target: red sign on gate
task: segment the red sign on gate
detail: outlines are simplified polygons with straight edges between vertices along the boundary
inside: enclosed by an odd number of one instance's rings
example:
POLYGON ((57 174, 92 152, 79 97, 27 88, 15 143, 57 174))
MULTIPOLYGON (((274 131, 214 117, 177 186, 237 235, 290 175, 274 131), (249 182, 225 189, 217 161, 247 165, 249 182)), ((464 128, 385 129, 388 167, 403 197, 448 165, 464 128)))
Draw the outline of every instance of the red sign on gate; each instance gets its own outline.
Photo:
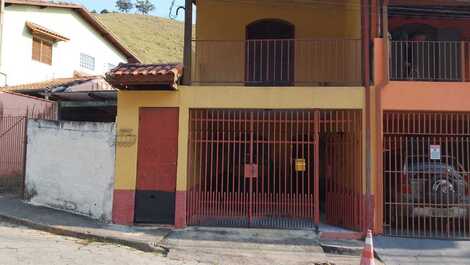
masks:
POLYGON ((244 170, 245 174, 245 178, 251 178, 255 179, 258 178, 258 165, 256 164, 245 164, 244 170))

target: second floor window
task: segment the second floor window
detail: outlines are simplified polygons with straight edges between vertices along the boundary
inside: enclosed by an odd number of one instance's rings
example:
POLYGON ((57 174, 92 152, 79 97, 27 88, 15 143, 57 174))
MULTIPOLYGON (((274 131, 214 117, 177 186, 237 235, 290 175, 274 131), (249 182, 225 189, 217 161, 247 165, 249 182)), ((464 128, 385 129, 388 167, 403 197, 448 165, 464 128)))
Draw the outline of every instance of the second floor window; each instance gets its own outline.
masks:
POLYGON ((35 37, 33 37, 32 52, 32 59, 49 65, 52 65, 52 58, 53 46, 52 42, 35 37))
POLYGON ((80 55, 80 67, 90 70, 95 70, 95 58, 92 56, 82 53, 80 55))

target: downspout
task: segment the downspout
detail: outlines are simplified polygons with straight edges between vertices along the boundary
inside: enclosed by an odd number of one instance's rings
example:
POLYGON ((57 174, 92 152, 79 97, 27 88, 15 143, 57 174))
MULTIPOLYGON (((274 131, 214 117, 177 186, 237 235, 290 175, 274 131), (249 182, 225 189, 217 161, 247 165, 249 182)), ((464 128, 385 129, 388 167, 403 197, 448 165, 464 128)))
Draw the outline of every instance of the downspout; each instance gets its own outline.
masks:
POLYGON ((365 130, 366 166, 366 181, 365 186, 366 190, 365 199, 365 222, 364 233, 366 233, 368 229, 372 228, 374 212, 374 206, 372 198, 372 193, 371 150, 371 96, 370 81, 371 81, 370 68, 370 0, 361 0, 361 33, 363 57, 362 65, 363 85, 365 89, 365 130))

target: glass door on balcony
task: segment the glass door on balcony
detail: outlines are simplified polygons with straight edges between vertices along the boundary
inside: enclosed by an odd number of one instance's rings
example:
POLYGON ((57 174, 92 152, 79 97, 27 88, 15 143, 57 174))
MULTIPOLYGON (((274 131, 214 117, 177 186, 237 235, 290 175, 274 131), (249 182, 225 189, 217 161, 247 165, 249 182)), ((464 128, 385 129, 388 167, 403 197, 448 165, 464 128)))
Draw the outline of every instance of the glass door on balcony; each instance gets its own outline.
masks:
POLYGON ((251 86, 286 86, 293 85, 294 79, 295 29, 293 25, 285 21, 279 20, 273 20, 263 20, 255 22, 247 26, 246 31, 246 63, 245 84, 251 86))

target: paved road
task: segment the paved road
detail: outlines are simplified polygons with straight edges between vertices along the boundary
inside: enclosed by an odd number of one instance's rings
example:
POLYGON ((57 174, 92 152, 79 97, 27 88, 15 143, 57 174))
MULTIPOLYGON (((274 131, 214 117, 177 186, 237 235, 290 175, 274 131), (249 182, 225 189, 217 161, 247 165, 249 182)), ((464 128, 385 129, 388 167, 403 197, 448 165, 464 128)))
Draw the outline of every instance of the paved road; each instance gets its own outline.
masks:
POLYGON ((84 265, 90 264, 97 265, 106 264, 113 265, 130 264, 134 265, 153 264, 165 265, 222 264, 238 264, 242 265, 255 264, 287 264, 314 265, 316 261, 323 262, 327 261, 339 265, 352 265, 359 264, 359 257, 324 255, 322 260, 312 260, 298 253, 268 252, 261 253, 257 251, 240 253, 236 250, 227 250, 223 251, 215 249, 177 249, 170 251, 169 257, 164 257, 151 253, 146 253, 122 246, 59 236, 23 227, 0 222, 0 265, 7 265, 34 265, 60 265, 64 264, 71 265, 77 264, 84 265))
POLYGON ((91 264, 95 265, 108 264, 130 264, 134 265, 155 264, 169 265, 190 264, 201 264, 193 260, 188 259, 182 260, 170 259, 151 253, 146 253, 129 248, 117 245, 93 242, 55 235, 18 226, 15 226, 0 222, 0 264, 5 265, 31 264, 32 265, 61 265, 65 264, 70 265, 78 264, 82 265, 91 264))

